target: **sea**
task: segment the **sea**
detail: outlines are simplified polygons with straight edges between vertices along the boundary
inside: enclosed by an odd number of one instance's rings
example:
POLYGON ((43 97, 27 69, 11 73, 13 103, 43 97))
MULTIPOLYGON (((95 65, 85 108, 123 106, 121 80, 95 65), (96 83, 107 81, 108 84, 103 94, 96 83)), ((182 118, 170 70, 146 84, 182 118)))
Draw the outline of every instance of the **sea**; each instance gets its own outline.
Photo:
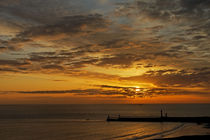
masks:
POLYGON ((35 105, 29 104, 31 105, 0 105, 0 140, 139 140, 143 140, 175 137, 189 135, 205 135, 210 134, 210 129, 205 128, 205 124, 185 123, 170 123, 162 122, 158 123, 142 122, 107 122, 106 120, 108 115, 115 117, 115 116, 140 117, 160 117, 160 110, 162 109, 165 114, 167 112, 168 116, 210 116, 210 104, 66 104, 53 104, 43 104, 35 105))

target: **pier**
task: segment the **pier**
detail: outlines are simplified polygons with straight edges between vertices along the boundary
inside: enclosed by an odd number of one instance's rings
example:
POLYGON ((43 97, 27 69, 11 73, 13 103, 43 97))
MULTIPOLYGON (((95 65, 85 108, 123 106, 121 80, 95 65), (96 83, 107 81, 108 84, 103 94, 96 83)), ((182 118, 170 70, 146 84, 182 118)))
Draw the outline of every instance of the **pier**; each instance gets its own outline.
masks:
POLYGON ((194 123, 199 123, 197 124, 204 123, 209 123, 210 125, 210 117, 204 116, 206 117, 168 117, 167 113, 166 111, 164 116, 163 114, 163 110, 161 108, 160 113, 160 117, 123 117, 119 115, 117 116, 119 117, 113 116, 108 115, 107 120, 107 121, 111 121, 128 122, 177 122, 194 123))
POLYGON ((158 117, 154 118, 156 117, 151 118, 147 117, 122 117, 122 116, 117 118, 113 118, 110 116, 108 116, 107 119, 107 121, 112 121, 129 122, 178 122, 195 123, 210 123, 210 117, 158 117))

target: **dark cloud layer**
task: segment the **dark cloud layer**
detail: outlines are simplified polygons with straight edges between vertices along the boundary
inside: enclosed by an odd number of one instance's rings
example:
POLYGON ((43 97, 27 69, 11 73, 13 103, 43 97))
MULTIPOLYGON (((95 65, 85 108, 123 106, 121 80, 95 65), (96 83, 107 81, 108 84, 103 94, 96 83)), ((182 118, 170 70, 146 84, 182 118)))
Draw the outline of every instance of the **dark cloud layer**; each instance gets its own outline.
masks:
POLYGON ((150 71, 146 71, 148 72, 143 75, 124 78, 122 79, 133 80, 141 82, 145 81, 154 83, 156 85, 163 87, 202 87, 208 89, 210 85, 210 80, 209 82, 210 76, 210 69, 208 68, 203 68, 202 70, 190 72, 189 71, 181 70, 170 69, 166 70, 150 71))
POLYGON ((167 0, 163 0, 147 1, 137 0, 136 2, 137 4, 138 9, 139 7, 140 12, 146 13, 149 17, 154 18, 159 18, 165 20, 172 20, 176 18, 178 19, 180 18, 196 20, 195 18, 202 19, 208 19, 209 17, 208 12, 206 11, 210 6, 210 2, 207 0, 172 0, 174 1, 167 0))
POLYGON ((126 98, 135 98, 154 97, 158 96, 175 95, 191 95, 208 94, 208 92, 202 91, 192 91, 187 89, 183 89, 165 88, 142 88, 128 87, 124 87, 108 85, 100 85, 98 86, 102 88, 92 89, 84 89, 66 90, 55 90, 37 91, 16 91, 16 93, 27 94, 66 94, 79 95, 77 96, 84 95, 94 96, 96 95, 115 96, 119 98, 123 97, 126 98), (140 90, 135 90, 138 89, 140 90))
POLYGON ((48 24, 43 26, 34 27, 30 28, 17 36, 19 36, 22 38, 26 37, 31 38, 29 37, 43 36, 47 36, 45 35, 51 36, 63 33, 64 34, 72 35, 76 34, 80 32, 88 32, 89 33, 97 29, 98 28, 105 28, 106 26, 106 22, 103 18, 102 15, 96 14, 94 15, 79 15, 63 17, 63 18, 59 20, 52 24, 48 24), (83 28, 89 28, 85 31, 85 29, 83 31, 83 28), (85 27, 86 26, 88 27, 85 27))
POLYGON ((0 60, 0 65, 5 65, 17 67, 15 66, 22 66, 30 64, 29 62, 23 61, 9 60, 0 60))

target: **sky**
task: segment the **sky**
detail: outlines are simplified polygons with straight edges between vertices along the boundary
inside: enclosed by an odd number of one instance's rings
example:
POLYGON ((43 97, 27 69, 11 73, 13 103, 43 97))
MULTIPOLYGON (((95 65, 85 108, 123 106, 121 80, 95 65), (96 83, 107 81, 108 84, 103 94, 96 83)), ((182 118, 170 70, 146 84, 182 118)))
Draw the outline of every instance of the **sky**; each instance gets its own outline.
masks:
POLYGON ((67 103, 71 104, 102 103, 115 103, 119 104, 130 103, 138 104, 145 103, 210 103, 210 0, 43 0, 0 0, 0 104, 60 104, 67 103))

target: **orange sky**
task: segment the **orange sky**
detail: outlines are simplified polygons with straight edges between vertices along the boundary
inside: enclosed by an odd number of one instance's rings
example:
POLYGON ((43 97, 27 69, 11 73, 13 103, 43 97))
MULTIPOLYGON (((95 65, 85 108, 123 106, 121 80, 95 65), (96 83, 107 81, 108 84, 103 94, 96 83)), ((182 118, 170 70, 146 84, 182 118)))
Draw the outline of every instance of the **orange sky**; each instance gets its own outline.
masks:
POLYGON ((170 1, 170 2, 155 0, 132 0, 128 2, 116 0, 77 0, 77 2, 62 0, 57 1, 51 0, 45 0, 44 4, 39 1, 26 0, 1 0, 0 5, 1 12, 0 21, 0 104, 12 104, 69 103, 136 103, 210 103, 210 51, 209 46, 210 42, 209 35, 210 34, 209 25, 210 14, 208 8, 208 2, 198 1, 193 2, 183 1, 170 1))

